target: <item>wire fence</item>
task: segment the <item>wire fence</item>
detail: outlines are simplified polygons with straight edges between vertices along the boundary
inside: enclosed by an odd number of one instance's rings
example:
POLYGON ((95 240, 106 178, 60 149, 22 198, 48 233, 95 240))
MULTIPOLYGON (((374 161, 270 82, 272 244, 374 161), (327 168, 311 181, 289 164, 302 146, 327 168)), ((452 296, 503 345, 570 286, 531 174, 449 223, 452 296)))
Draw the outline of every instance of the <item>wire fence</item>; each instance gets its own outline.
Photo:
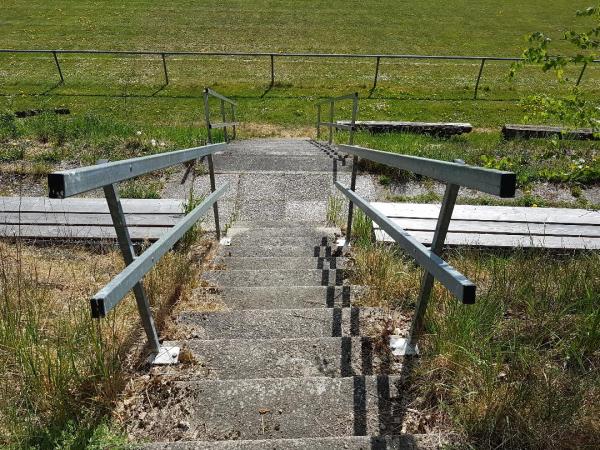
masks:
MULTIPOLYGON (((269 63, 270 70, 267 81, 270 88, 276 85, 276 65, 277 61, 292 60, 299 58, 322 59, 370 60, 373 64, 371 91, 376 89, 381 78, 382 63, 396 60, 412 60, 425 61, 429 60, 442 61, 456 61, 476 63, 478 68, 477 73, 473 75, 472 98, 477 100, 482 80, 486 73, 485 69, 489 62, 497 62, 514 63, 522 60, 517 57, 477 56, 443 55, 378 54, 322 53, 283 53, 261 52, 204 52, 182 51, 149 51, 127 50, 85 50, 39 49, 35 50, 19 49, 0 49, 0 54, 40 54, 47 55, 52 58, 61 84, 66 83, 66 75, 63 69, 60 56, 71 55, 107 55, 120 57, 141 56, 156 58, 160 63, 162 69, 160 74, 162 83, 166 86, 171 82, 169 60, 178 57, 230 57, 264 59, 269 63)), ((580 85, 589 66, 589 63, 583 63, 574 78, 576 85, 580 85)), ((600 60, 594 60, 592 64, 600 63, 600 60)))

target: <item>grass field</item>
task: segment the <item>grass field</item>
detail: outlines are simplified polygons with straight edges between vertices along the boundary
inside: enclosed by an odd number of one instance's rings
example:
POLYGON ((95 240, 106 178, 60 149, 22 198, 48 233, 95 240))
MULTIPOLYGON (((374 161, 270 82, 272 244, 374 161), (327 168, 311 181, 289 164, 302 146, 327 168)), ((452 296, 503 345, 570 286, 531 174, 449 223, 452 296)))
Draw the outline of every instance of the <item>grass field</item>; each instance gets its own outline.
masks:
MULTIPOLYGON (((122 2, 3 2, 1 48, 121 49, 365 53, 386 53, 519 56, 525 34, 538 29, 558 36, 565 28, 577 25, 574 9, 588 5, 586 1, 521 2, 459 1, 451 4, 436 0, 417 5, 394 1, 372 2, 314 1, 171 2, 167 7, 150 1, 122 2)), ((276 60, 276 85, 268 91, 270 76, 268 58, 168 57, 170 84, 164 87, 161 60, 155 57, 60 56, 66 83, 57 87, 58 78, 51 55, 0 55, 0 107, 12 110, 66 105, 78 114, 90 111, 141 125, 187 126, 199 123, 201 88, 207 84, 240 101, 240 121, 251 124, 270 124, 301 128, 314 122, 314 98, 357 90, 363 98, 369 97, 375 66, 375 60, 320 60, 301 58, 276 60)), ((378 88, 361 106, 362 119, 393 118, 411 120, 471 121, 475 126, 488 127, 521 120, 523 114, 516 102, 523 93, 562 89, 551 74, 543 74, 535 68, 526 68, 512 83, 507 80, 510 63, 488 62, 481 82, 479 102, 470 101, 480 62, 382 60, 378 88)), ((582 85, 594 93, 600 93, 600 65, 593 65, 587 72, 582 85)), ((580 69, 575 68, 567 73, 572 83, 580 69)))

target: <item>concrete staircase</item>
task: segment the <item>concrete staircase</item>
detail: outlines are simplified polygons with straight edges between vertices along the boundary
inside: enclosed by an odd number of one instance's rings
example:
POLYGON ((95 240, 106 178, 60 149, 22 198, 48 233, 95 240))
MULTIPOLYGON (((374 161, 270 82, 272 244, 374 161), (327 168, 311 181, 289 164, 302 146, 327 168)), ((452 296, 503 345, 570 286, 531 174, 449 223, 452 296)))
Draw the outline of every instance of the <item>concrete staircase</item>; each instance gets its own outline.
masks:
POLYGON ((334 243, 339 231, 317 223, 269 222, 247 222, 238 224, 229 230, 231 245, 221 247, 212 267, 203 277, 211 292, 218 291, 229 310, 211 313, 186 311, 178 317, 178 326, 187 331, 187 338, 176 343, 189 350, 200 369, 179 375, 159 388, 164 395, 152 395, 152 421, 146 417, 134 423, 131 431, 137 436, 156 441, 144 447, 150 449, 393 449, 428 446, 424 440, 402 433, 402 376, 392 374, 398 372, 375 325, 390 313, 374 308, 354 308, 352 302, 358 288, 344 284, 345 258, 336 255, 334 243))

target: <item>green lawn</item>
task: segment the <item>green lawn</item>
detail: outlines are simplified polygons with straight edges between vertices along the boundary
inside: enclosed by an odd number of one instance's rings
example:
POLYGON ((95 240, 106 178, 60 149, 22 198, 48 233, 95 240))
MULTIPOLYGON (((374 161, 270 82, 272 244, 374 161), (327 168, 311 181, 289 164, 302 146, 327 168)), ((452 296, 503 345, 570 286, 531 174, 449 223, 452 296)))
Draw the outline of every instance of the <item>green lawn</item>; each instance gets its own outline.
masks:
MULTIPOLYGON (((269 58, 247 57, 168 57, 170 84, 164 87, 161 60, 155 57, 59 56, 66 83, 57 87, 58 78, 51 55, 0 55, 0 109, 14 110, 57 105, 70 107, 75 113, 92 112, 139 124, 176 126, 194 124, 199 118, 201 88, 208 85, 240 101, 240 120, 249 123, 265 123, 300 128, 312 125, 314 118, 314 98, 358 90, 362 97, 361 112, 362 119, 450 120, 471 121, 475 126, 490 127, 521 120, 523 114, 516 101, 524 94, 562 90, 552 75, 528 67, 512 82, 508 81, 509 62, 487 62, 480 88, 480 101, 471 102, 479 61, 382 60, 378 89, 371 94, 375 60, 289 58, 276 61, 276 86, 267 92, 270 77, 269 58)), ((0 48, 124 49, 159 50, 387 53, 518 56, 524 46, 523 35, 538 29, 557 36, 567 27, 577 27, 575 9, 586 6, 588 1, 461 1, 455 2, 429 1, 419 5, 393 1, 366 2, 330 1, 325 2, 303 1, 171 2, 167 5, 149 1, 126 2, 106 1, 32 1, 28 3, 6 0, 0 20, 0 48)), ((594 94, 600 94, 600 64, 589 67, 581 85, 594 94)), ((567 72, 571 84, 579 72, 578 67, 567 72)))

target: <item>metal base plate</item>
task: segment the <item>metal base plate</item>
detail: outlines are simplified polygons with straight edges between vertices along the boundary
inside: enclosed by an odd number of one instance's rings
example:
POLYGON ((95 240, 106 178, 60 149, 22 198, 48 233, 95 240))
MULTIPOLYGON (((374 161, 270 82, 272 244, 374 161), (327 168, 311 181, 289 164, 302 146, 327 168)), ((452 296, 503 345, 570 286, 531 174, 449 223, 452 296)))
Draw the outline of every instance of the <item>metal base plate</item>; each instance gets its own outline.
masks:
POLYGON ((389 344, 393 355, 396 356, 415 355, 419 355, 418 345, 410 343, 408 339, 399 336, 391 335, 389 344))
POLYGON ((161 347, 161 348, 158 354, 153 354, 148 358, 148 362, 153 365, 170 365, 177 364, 180 351, 180 347, 161 347))

